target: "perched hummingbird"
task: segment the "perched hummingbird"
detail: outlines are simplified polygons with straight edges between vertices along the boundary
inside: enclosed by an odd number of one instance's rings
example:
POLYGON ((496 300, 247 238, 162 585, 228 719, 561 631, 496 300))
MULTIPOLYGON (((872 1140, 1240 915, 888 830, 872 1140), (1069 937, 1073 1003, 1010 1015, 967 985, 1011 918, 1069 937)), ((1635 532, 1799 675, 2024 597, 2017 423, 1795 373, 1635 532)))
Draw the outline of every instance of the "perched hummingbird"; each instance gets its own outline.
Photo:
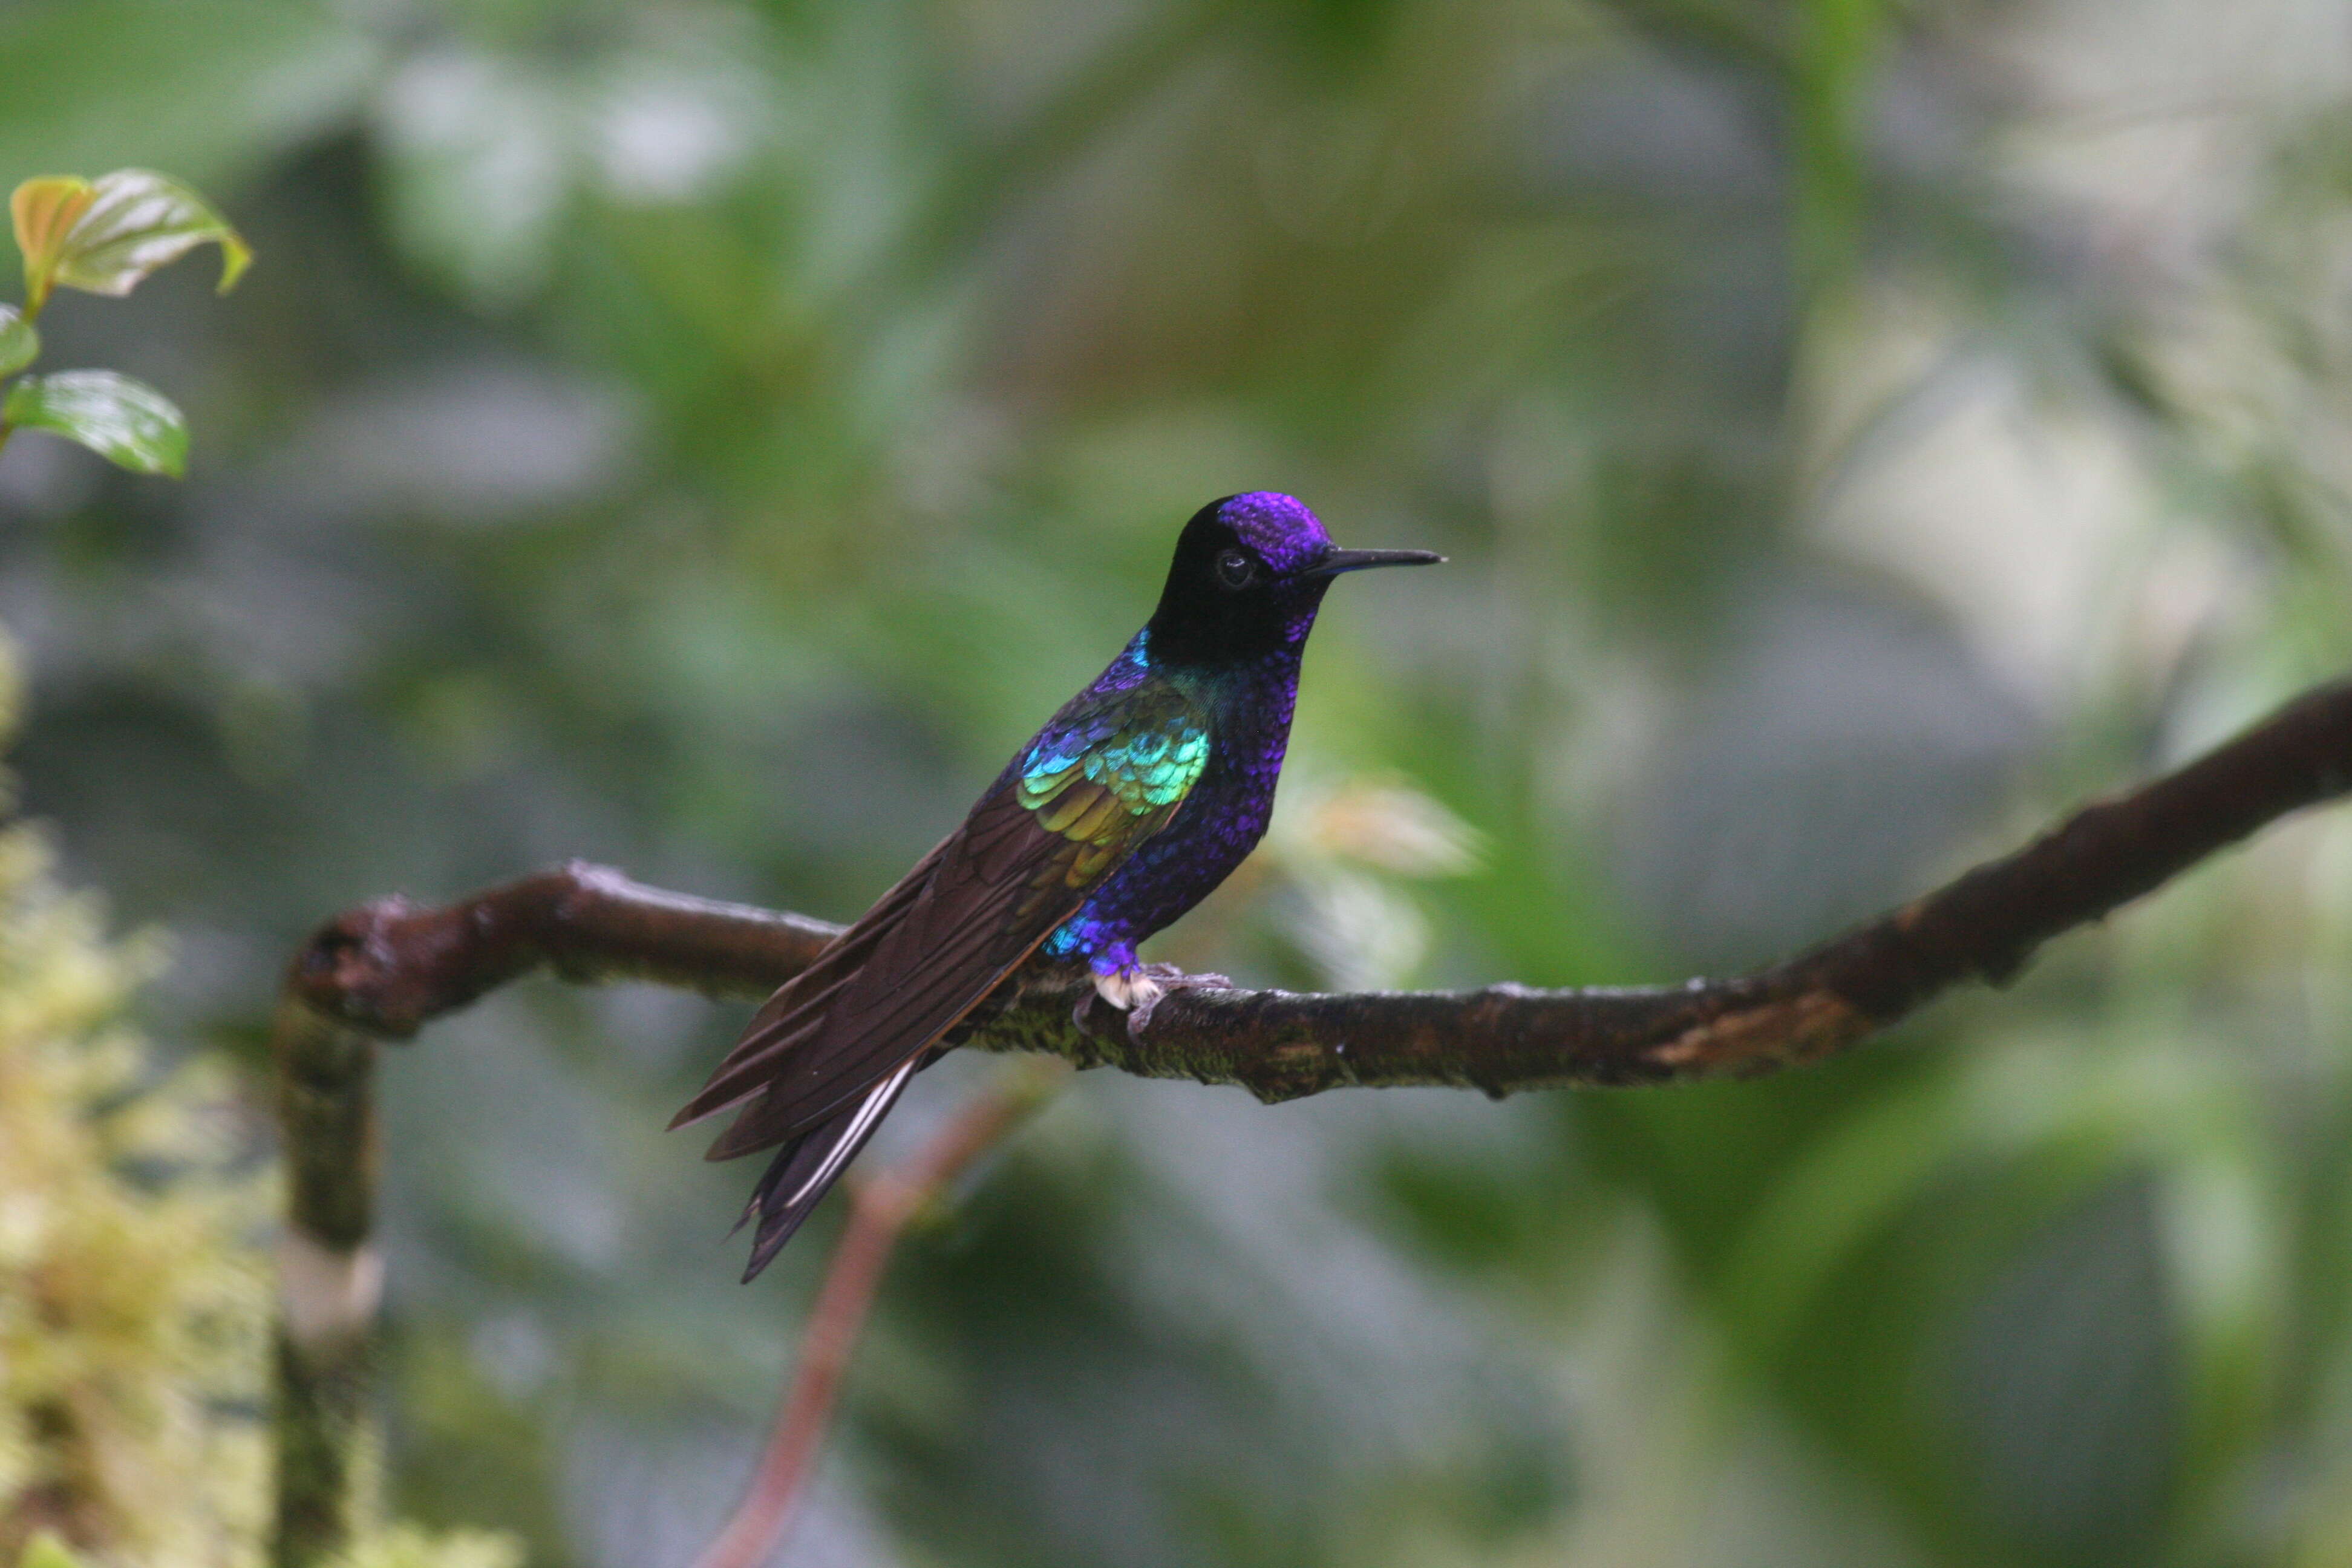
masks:
POLYGON ((1139 1029, 1177 973, 1139 962, 1136 945, 1193 907, 1243 860, 1265 831, 1292 720, 1303 648, 1330 581, 1348 571, 1440 562, 1428 551, 1341 551, 1305 504, 1279 492, 1248 492, 1209 503, 1185 524, 1156 611, 1099 677, 1066 704, 1014 757, 954 830, 801 973, 777 990, 673 1128, 740 1106, 741 1114, 708 1152, 717 1161, 781 1145, 742 1216, 757 1223, 746 1282, 766 1267, 867 1140, 919 1068, 1026 962, 1087 965, 1097 994, 1139 1029))

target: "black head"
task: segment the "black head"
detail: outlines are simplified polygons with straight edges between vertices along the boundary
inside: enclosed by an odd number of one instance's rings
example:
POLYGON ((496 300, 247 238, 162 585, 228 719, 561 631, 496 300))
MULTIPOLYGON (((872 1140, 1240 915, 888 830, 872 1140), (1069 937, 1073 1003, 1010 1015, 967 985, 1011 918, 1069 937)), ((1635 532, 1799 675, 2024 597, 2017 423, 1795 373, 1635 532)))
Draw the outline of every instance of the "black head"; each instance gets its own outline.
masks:
POLYGON ((1192 516, 1181 532, 1160 603, 1149 625, 1152 661, 1200 665, 1252 658, 1303 644, 1329 582, 1343 573, 1374 567, 1434 563, 1444 557, 1424 551, 1348 551, 1336 548, 1313 513, 1296 499, 1276 492, 1248 492, 1214 500, 1192 516))

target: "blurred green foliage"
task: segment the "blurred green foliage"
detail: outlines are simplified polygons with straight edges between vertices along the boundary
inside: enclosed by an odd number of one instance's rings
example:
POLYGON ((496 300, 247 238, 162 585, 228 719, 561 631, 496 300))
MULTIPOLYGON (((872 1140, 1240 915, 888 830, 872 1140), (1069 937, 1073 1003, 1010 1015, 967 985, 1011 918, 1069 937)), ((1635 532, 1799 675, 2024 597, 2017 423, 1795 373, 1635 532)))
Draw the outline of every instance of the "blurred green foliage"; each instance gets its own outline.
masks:
POLYGON ((19 823, 0 840, 0 1561, 56 1562, 62 1547, 37 1538, 51 1528, 156 1564, 218 1563, 258 1525, 264 1458, 257 1427, 220 1415, 222 1405, 257 1398, 268 1289, 260 1258, 246 1238, 265 1217, 267 1192, 255 1173, 239 1173, 218 1063, 190 1063, 162 1083, 143 1083, 142 1052, 119 1024, 126 992, 158 955, 103 942, 95 907, 58 889, 39 831, 19 823))
MULTIPOLYGON (((142 1568, 240 1568, 261 1562, 270 1463, 260 1409, 270 1301, 265 1234, 272 1186, 257 1160, 223 1061, 195 1057, 163 1073, 121 1020, 130 991, 161 959, 155 942, 107 942, 95 900, 58 887, 41 830, 20 822, 0 835, 0 1559, 29 1568, 136 1563, 142 1568)), ((515 1542, 477 1531, 436 1535, 402 1525, 361 1542, 336 1568, 515 1568, 515 1542)), ((0 647, 0 734, 13 727, 19 697, 13 652, 0 647)))
MULTIPOLYGON (((1262 864, 1165 941, 1184 963, 1288 983, 1656 980, 1781 952, 2024 834, 2076 797, 2176 760, 2347 662, 2352 85, 2343 0, 2207 6, 1838 1, 662 0, 19 0, 0 8, 0 169, 166 167, 222 199, 273 276, 202 311, 183 268, 121 305, 61 298, 40 324, 50 357, 118 364, 170 390, 206 434, 184 490, 112 474, 60 445, 16 442, 0 463, 0 607, 30 664, 25 791, 84 879, 176 938, 152 1032, 254 1065, 276 965, 321 913, 390 889, 434 898, 575 853, 664 884, 846 917, 890 879, 1147 612, 1174 528, 1209 497, 1264 486, 1304 495, 1346 543, 1440 547, 1454 566, 1337 595, 1310 658, 1282 826, 1262 864), (1466 822, 1483 843, 1475 870, 1433 881, 1369 857, 1347 805, 1386 789, 1385 824, 1466 822)), ((1342 1095, 1273 1110, 1187 1086, 1082 1080, 898 1266, 793 1563, 2335 1564, 2352 1553, 2352 826, 2323 816, 2284 828, 2052 953, 2009 994, 1958 1000, 1851 1061, 1772 1083, 1490 1103, 1439 1094, 1342 1095)), ((827 1241, 823 1224, 747 1291, 718 1239, 749 1178, 656 1131, 738 1019, 675 996, 545 986, 496 998, 387 1062, 395 1481, 407 1512, 522 1531, 539 1564, 684 1563, 740 1485, 827 1241)), ((890 1130, 913 1140, 967 1081, 950 1062, 890 1130)))

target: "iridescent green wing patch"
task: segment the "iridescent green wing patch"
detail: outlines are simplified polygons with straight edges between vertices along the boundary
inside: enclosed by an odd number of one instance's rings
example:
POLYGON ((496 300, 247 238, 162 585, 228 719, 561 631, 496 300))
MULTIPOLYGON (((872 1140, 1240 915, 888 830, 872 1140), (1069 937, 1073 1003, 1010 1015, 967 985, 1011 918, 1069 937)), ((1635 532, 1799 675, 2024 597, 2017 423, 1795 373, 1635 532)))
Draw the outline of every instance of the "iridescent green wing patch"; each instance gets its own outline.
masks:
POLYGON ((1039 826, 1081 847, 1064 875, 1067 886, 1089 883, 1124 848, 1164 826, 1207 765, 1210 742, 1204 718, 1176 693, 1127 692, 1100 710, 1037 742, 1023 763, 1016 795, 1020 804, 1035 814, 1039 826))
POLYGON ((985 793, 965 821, 803 973, 778 990, 682 1120, 743 1103, 743 1114, 711 1147, 714 1159, 773 1146, 820 1124, 934 1043, 1058 927, 1139 847, 1171 821, 1206 767, 1210 745, 1206 713, 1168 684, 1148 680, 1139 686, 1082 697, 1061 713, 1001 784, 985 793))

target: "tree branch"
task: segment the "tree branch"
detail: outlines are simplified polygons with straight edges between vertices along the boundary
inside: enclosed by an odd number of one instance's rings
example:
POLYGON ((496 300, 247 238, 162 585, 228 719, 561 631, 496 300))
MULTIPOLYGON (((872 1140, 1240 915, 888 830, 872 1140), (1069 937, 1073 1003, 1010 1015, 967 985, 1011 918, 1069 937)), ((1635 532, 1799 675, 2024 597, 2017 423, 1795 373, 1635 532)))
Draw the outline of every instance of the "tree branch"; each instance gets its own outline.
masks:
MULTIPOLYGON (((1092 992, 1084 973, 1045 969, 1022 975, 1017 994, 965 1043, 984 1048, 1038 1050, 1146 1076, 1242 1085, 1270 1102, 1347 1086, 1453 1085, 1500 1094, 1540 1087, 1616 1086, 1765 1074, 1847 1048, 1962 981, 2006 982, 2049 938, 2105 915, 2279 817, 2352 791, 2352 681, 2319 687, 2204 758, 2123 795, 2089 805, 2026 847, 1794 958, 1738 976, 1669 986, 1539 990, 1508 983, 1474 991, 1332 994, 1184 989, 1168 995, 1139 1038, 1104 1007, 1072 1013, 1092 992)), ((840 928, 812 919, 646 889, 608 869, 574 862, 434 909, 392 896, 331 920, 296 956, 276 1031, 289 1205, 280 1344, 279 1563, 318 1562, 352 1512, 367 1430, 358 1398, 379 1270, 366 1244, 374 1176, 368 1089, 375 1039, 407 1039, 427 1022, 542 965, 572 981, 645 979, 721 995, 760 997, 803 968, 840 928)))
MULTIPOLYGON (((1081 973, 1043 969, 1023 977, 1017 996, 966 1043, 984 1048, 1041 1050, 1144 1076, 1237 1084, 1275 1101, 1344 1086, 1449 1085, 1502 1094, 1532 1088, 1626 1085, 1756 1074, 1818 1058, 1861 1040, 1961 981, 2006 982, 2049 938, 2105 915, 2276 818, 2352 790, 2352 681, 2317 688, 2208 756, 2126 795, 2089 805, 2029 846, 1796 957, 1739 976, 1664 986, 1543 990, 1506 983, 1473 991, 1317 994, 1242 990, 1180 990, 1163 1001, 1139 1038, 1099 1007, 1079 1026, 1070 1016, 1090 984, 1081 973)), ((798 972, 839 928, 814 920, 647 889, 610 870, 574 862, 440 908, 419 909, 396 897, 362 905, 329 923, 303 951, 289 983, 294 999, 366 1034, 394 1039, 544 963, 570 980, 651 979, 724 995, 759 996, 798 972)))
POLYGON ((868 1181, 852 1180, 852 1208, 804 1330, 787 1390, 745 1498, 720 1532, 697 1560, 696 1568, 756 1568, 771 1561, 810 1476, 846 1367, 897 1241, 906 1226, 1054 1092, 1068 1068, 1055 1062, 1044 1073, 1008 1071, 971 1098, 922 1148, 868 1181))

